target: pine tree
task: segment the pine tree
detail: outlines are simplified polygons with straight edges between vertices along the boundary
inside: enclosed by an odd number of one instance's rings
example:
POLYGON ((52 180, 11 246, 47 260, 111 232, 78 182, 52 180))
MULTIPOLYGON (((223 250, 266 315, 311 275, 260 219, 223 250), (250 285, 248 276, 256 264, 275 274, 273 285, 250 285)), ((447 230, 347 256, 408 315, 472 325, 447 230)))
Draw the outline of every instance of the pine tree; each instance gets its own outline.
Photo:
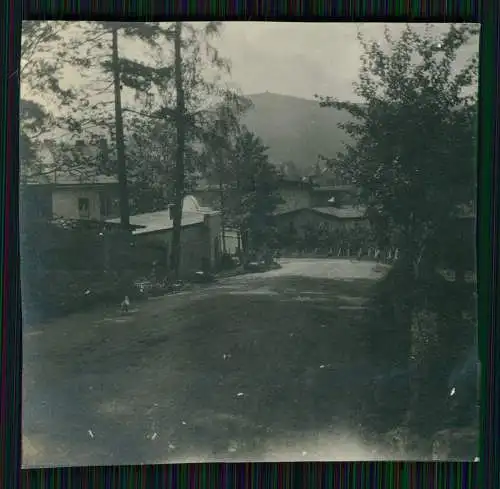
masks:
POLYGON ((210 102, 216 102, 226 91, 221 87, 218 79, 212 80, 206 79, 203 73, 203 66, 209 65, 219 70, 229 71, 229 67, 226 61, 220 57, 210 41, 212 37, 218 34, 220 27, 219 23, 208 23, 200 27, 185 23, 163 24, 157 31, 155 61, 151 64, 121 60, 122 80, 124 85, 135 90, 137 100, 143 104, 141 110, 127 108, 126 112, 161 121, 165 128, 175 127, 175 140, 176 152, 174 169, 173 206, 173 235, 171 247, 170 267, 173 275, 178 277, 181 255, 180 243, 181 231, 182 205, 186 189, 186 176, 192 168, 185 166, 188 161, 193 164, 198 156, 197 146, 210 140, 207 134, 207 121, 210 117, 210 102), (165 42, 159 44, 158 38, 165 42))

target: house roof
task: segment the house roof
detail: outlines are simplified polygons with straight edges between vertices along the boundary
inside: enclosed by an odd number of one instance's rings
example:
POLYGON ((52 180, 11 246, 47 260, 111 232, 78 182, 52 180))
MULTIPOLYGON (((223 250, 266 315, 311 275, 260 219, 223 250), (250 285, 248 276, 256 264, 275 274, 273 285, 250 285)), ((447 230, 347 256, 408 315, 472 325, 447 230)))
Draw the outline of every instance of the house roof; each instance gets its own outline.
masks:
POLYGON ((341 219, 359 219, 365 217, 366 209, 361 207, 349 206, 344 207, 318 207, 312 208, 315 212, 326 215, 335 217, 341 219))
MULTIPOLYGON (((156 232, 167 231, 173 229, 173 221, 170 216, 170 209, 148 213, 138 214, 130 216, 130 224, 136 228, 132 232, 133 235, 142 235, 156 232)), ((183 210, 182 214, 181 227, 185 227, 204 223, 205 216, 210 215, 216 215, 219 213, 208 207, 201 207, 193 196, 185 196, 183 204, 183 210)), ((114 224, 121 222, 119 218, 106 220, 106 222, 114 224)))
POLYGON ((348 206, 341 207, 315 207, 311 208, 307 207, 285 211, 277 211, 274 215, 280 216, 288 214, 296 213, 304 211, 308 211, 316 213, 326 217, 337 219, 361 219, 365 217, 366 209, 362 207, 348 206))
MULTIPOLYGON (((137 228, 132 231, 133 235, 138 235, 161 231, 165 231, 173 229, 173 222, 170 216, 170 210, 166 210, 130 216, 130 224, 137 228)), ((204 222, 204 218, 203 214, 193 213, 183 213, 182 217, 181 226, 184 227, 197 224, 201 224, 204 222)), ((106 222, 113 223, 118 223, 120 219, 111 219, 106 222)))
POLYGON ((27 185, 84 185, 107 184, 117 184, 118 182, 117 177, 96 174, 92 174, 81 172, 58 172, 54 173, 48 173, 41 176, 28 178, 27 185))
POLYGON ((115 177, 103 175, 85 176, 62 175, 56 177, 56 179, 53 183, 60 185, 67 185, 90 184, 117 184, 119 180, 115 177))

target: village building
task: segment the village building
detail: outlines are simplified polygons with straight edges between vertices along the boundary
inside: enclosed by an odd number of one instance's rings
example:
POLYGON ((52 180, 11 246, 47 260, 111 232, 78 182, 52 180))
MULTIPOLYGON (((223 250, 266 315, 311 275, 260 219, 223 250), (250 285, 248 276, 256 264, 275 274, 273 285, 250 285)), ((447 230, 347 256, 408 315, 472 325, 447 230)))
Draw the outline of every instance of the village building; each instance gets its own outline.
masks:
MULTIPOLYGON (((182 211, 181 230, 181 258, 179 268, 180 276, 187 276, 201 269, 215 269, 219 262, 221 250, 220 240, 221 226, 220 213, 208 207, 202 207, 194 196, 189 195, 184 198, 182 211)), ((169 269, 173 235, 173 207, 161 211, 139 214, 130 216, 130 223, 133 229, 132 233, 136 249, 140 251, 137 258, 154 265, 158 274, 167 273, 169 269)), ((105 221, 111 224, 119 224, 119 217, 105 221)))
POLYGON ((365 212, 364 208, 352 207, 337 208, 333 207, 313 207, 275 213, 275 221, 279 234, 286 234, 290 233, 298 237, 303 237, 309 228, 313 228, 317 229, 321 228, 330 232, 334 232, 340 230, 351 230, 356 227, 368 228, 369 224, 365 216, 365 212))
POLYGON ((312 207, 312 199, 313 185, 308 179, 298 178, 283 177, 280 182, 278 191, 281 199, 281 201, 277 208, 277 213, 283 213, 312 207))
POLYGON ((22 218, 34 218, 79 220, 100 221, 117 216, 119 212, 118 195, 118 182, 116 178, 102 175, 87 175, 75 172, 71 173, 67 172, 58 174, 52 173, 41 178, 28 180, 20 186, 20 205, 22 218))
MULTIPOLYGON (((280 179, 278 191, 281 198, 275 212, 275 221, 279 236, 288 236, 292 235, 298 238, 304 237, 307 230, 313 228, 322 228, 332 232, 352 229, 356 227, 369 228, 369 223, 365 216, 365 209, 356 205, 357 189, 352 185, 337 185, 326 174, 320 177, 296 177, 284 176, 280 179)), ((220 189, 218 185, 204 180, 199 182, 193 194, 204 205, 216 206, 220 200, 220 189)), ((236 231, 227 228, 224 233, 225 249, 232 253, 236 251, 238 244, 236 231)))
POLYGON ((294 181, 285 181, 280 192, 284 203, 278 207, 275 213, 275 220, 279 234, 291 234, 298 237, 303 237, 308 229, 321 229, 331 232, 342 230, 346 231, 358 227, 368 228, 369 224, 365 216, 365 208, 356 205, 356 190, 353 186, 345 185, 333 185, 324 181, 318 182, 311 178, 294 181))
MULTIPOLYGON (((28 226, 30 222, 39 221, 68 222, 86 226, 92 234, 107 235, 106 243, 112 243, 110 231, 113 235, 120 231, 118 179, 110 176, 85 174, 78 172, 54 172, 35 179, 26 180, 20 187, 20 208, 21 224, 28 226)), ((220 214, 208 207, 201 207, 194 196, 185 196, 182 214, 181 251, 180 274, 187 275, 204 267, 212 269, 217 266, 220 258, 220 214)), ((142 273, 151 270, 154 264, 159 273, 167 273, 169 267, 173 229, 172 209, 168 208, 161 211, 134 215, 130 216, 131 234, 129 240, 133 247, 128 254, 127 267, 136 269, 142 273)), ((115 258, 112 250, 107 246, 105 263, 110 263, 115 258)), ((79 250, 77 255, 83 255, 85 250, 79 250)), ((55 246, 51 239, 51 249, 55 246)), ((57 253, 58 246, 52 252, 57 253)))

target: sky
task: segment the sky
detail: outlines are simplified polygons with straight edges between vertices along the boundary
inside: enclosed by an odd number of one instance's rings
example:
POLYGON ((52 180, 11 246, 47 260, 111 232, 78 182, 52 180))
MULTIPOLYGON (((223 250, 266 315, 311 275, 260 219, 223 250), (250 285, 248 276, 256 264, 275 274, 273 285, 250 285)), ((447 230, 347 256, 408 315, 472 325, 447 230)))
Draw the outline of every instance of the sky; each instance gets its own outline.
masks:
MULTIPOLYGON (((356 37, 359 28, 368 39, 383 41, 384 23, 304 23, 234 22, 225 24, 223 33, 218 44, 222 54, 232 61, 232 77, 245 94, 259 93, 266 91, 311 99, 315 93, 336 96, 342 99, 353 99, 352 83, 358 78, 362 49, 356 37)), ((458 64, 478 51, 478 41, 469 44, 458 64)), ((389 24, 390 31, 396 37, 404 29, 404 24, 389 24)), ((448 24, 437 24, 433 26, 437 33, 447 31, 448 24)), ((422 30, 426 27, 422 24, 417 24, 413 27, 422 30)))
MULTIPOLYGON (((232 69, 230 84, 241 89, 244 94, 262 93, 266 91, 309 99, 314 99, 314 94, 331 95, 348 100, 354 98, 352 84, 357 78, 360 66, 361 47, 355 36, 359 28, 368 39, 383 41, 384 23, 327 23, 225 22, 223 26, 221 37, 213 43, 219 48, 220 54, 230 60, 232 69)), ((143 45, 135 41, 122 40, 121 47, 131 59, 144 57, 143 45)), ((461 54, 458 65, 462 63, 479 49, 477 39, 467 46, 461 54)), ((65 72, 65 84, 78 85, 80 78, 78 71, 73 69, 65 72)), ((387 24, 392 34, 396 37, 404 27, 404 24, 387 24)), ((448 24, 433 24, 436 33, 445 32, 448 28, 448 24)), ((414 28, 421 30, 425 29, 425 24, 414 24, 414 28)))

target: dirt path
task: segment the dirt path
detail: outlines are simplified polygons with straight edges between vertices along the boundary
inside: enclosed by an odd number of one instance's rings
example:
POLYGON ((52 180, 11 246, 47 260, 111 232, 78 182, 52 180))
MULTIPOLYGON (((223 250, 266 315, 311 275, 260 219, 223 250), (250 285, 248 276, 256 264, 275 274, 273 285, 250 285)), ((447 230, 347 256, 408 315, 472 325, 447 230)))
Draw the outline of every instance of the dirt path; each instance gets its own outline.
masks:
POLYGON ((361 441, 355 414, 360 396, 368 387, 368 381, 374 374, 364 360, 355 326, 374 278, 365 263, 353 265, 353 274, 364 279, 346 279, 348 264, 319 260, 313 263, 291 262, 279 271, 223 280, 215 286, 139 304, 127 315, 121 315, 113 308, 72 316, 24 337, 26 399, 24 407, 25 465, 61 464, 66 465, 216 460, 339 459, 381 459, 385 454, 361 441))

